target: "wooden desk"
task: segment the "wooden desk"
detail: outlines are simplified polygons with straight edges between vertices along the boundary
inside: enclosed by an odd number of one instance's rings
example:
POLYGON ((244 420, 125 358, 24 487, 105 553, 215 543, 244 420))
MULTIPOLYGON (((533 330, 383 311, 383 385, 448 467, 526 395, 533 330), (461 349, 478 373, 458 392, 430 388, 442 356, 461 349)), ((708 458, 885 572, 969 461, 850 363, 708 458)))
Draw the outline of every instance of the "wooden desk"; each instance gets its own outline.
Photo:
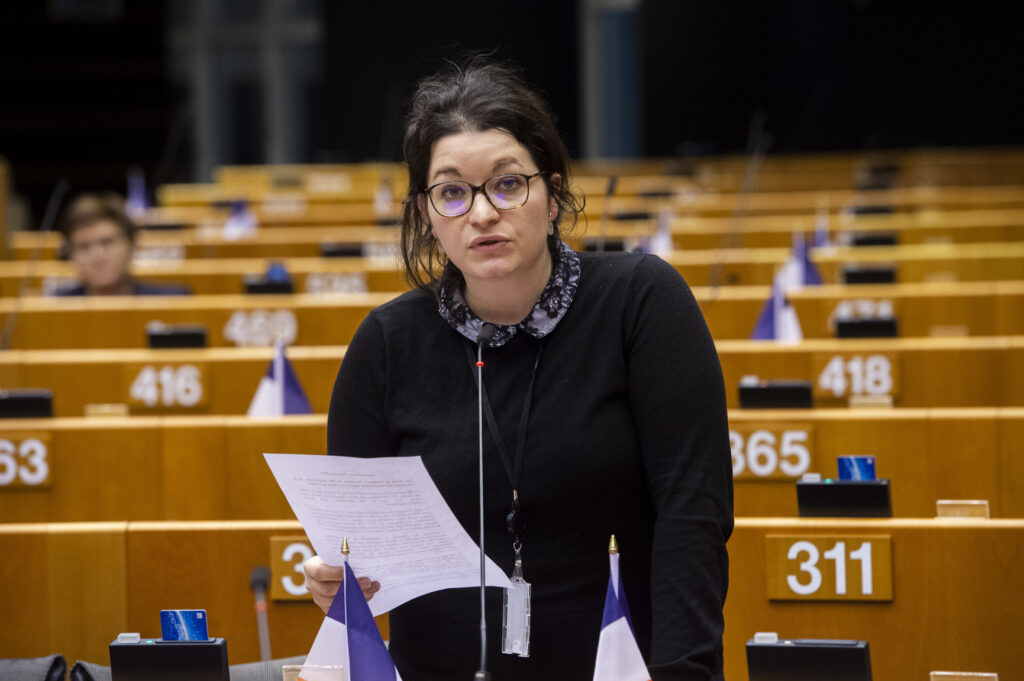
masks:
MULTIPOLYGON (((118 633, 127 631, 127 522, 52 525, 44 524, 22 524, 0 525, 0 577, 4 586, 0 591, 0 609, 4 619, 0 626, 0 657, 36 657, 60 652, 72 663, 80 659, 109 665, 108 646, 118 633)), ((150 612, 151 622, 144 630, 149 633, 159 633, 159 611, 150 612)))
POLYGON ((28 484, 16 473, 9 484, 0 484, 0 517, 5 522, 63 522, 128 520, 218 520, 295 519, 292 512, 264 460, 263 453, 325 454, 326 438, 326 415, 311 415, 252 420, 247 417, 157 417, 0 420, 0 441, 10 443, 16 462, 29 478, 43 470, 48 479, 38 484, 28 484), (33 459, 24 455, 30 437, 43 444, 44 452, 33 459))
POLYGON ((1018 408, 891 409, 729 410, 730 432, 735 480, 735 512, 738 517, 797 517, 795 482, 804 472, 818 472, 824 477, 838 477, 836 458, 842 455, 874 455, 878 477, 891 479, 894 517, 932 517, 937 499, 988 499, 993 517, 1024 518, 1024 459, 1019 452, 1024 432, 1024 409, 1018 408))
MULTIPOLYGON (((11 347, 17 349, 146 347, 146 325, 153 320, 172 324, 200 324, 206 326, 209 347, 267 345, 278 332, 288 342, 301 345, 346 344, 369 311, 400 294, 396 292, 274 295, 206 295, 191 297, 122 297, 32 298, 0 300, 0 324, 10 314, 18 314, 11 347)), ((1024 334, 1024 278, 1020 281, 810 287, 790 294, 806 339, 834 337, 834 319, 896 315, 899 319, 899 334, 905 338, 934 335, 950 335, 944 329, 968 336, 1024 334)), ((726 286, 692 288, 713 336, 720 340, 749 338, 769 292, 769 287, 726 286)), ((233 280, 234 276, 211 273, 196 276, 195 283, 233 280)))
MULTIPOLYGON (((757 178, 758 191, 848 189, 862 172, 873 165, 893 165, 897 170, 896 184, 900 186, 942 186, 1019 184, 1024 182, 1024 159, 1019 149, 958 149, 954 150, 897 150, 884 152, 799 155, 768 155, 760 165, 757 178)), ((588 160, 579 159, 572 162, 573 174, 577 176, 619 176, 621 180, 633 176, 681 176, 702 188, 736 192, 741 187, 750 159, 740 155, 696 158, 588 160)))
MULTIPOLYGON (((810 519, 739 519, 729 545, 731 567, 725 638, 726 679, 747 679, 744 644, 757 631, 775 631, 786 637, 869 639, 876 679, 915 679, 938 667, 995 670, 1004 678, 1020 678, 1024 665, 1015 644, 1024 594, 1017 586, 1020 561, 1024 559, 1024 520, 814 520, 810 519), (891 538, 892 600, 877 602, 780 601, 767 599, 766 537, 770 535, 857 542, 868 536, 891 538)), ((185 604, 206 607, 212 634, 227 637, 232 664, 258 658, 256 627, 248 581, 250 568, 274 561, 277 579, 288 565, 269 554, 270 538, 304 535, 296 522, 222 522, 218 523, 116 523, 69 525, 0 525, 0 554, 13 557, 0 562, 4 583, 19 587, 2 591, 6 623, 0 639, 0 656, 34 656, 59 649, 69 658, 107 662, 106 647, 119 631, 138 631, 147 637, 158 633, 158 610, 185 604)), ((268 616, 275 657, 306 653, 323 617, 311 602, 269 601, 268 616)), ((872 567, 879 580, 886 565, 880 558, 872 567)), ((860 571, 853 560, 849 575, 855 581, 860 571)), ((799 560, 787 567, 796 574, 799 560)))
MULTIPOLYGON (((962 669, 992 671, 1007 679, 1024 678, 1024 658, 1020 654, 1017 634, 1024 608, 1024 591, 1019 584, 1019 566, 1024 559, 1024 521, 963 519, 831 520, 739 519, 730 542, 730 588, 725 610, 725 677, 733 681, 747 680, 745 644, 757 631, 774 631, 784 638, 832 638, 869 640, 874 678, 881 680, 925 679, 931 669, 962 669), (767 599, 766 538, 769 534, 802 537, 830 535, 846 540, 851 552, 866 534, 891 536, 893 600, 880 602, 793 601, 767 599)), ((790 572, 807 583, 807 575, 799 575, 799 561, 790 561, 790 572)), ((861 573, 856 561, 847 560, 851 580, 861 573)), ((832 561, 822 558, 820 564, 828 576, 832 561)), ((873 570, 877 575, 882 567, 876 563, 873 570)))
POLYGON ((207 346, 266 346, 277 336, 289 344, 310 345, 347 343, 369 311, 395 297, 397 293, 327 296, 305 294, 283 295, 235 295, 219 296, 28 298, 20 300, 0 300, 0 319, 17 312, 19 316, 12 338, 11 348, 53 349, 64 348, 142 348, 147 346, 146 327, 152 320, 171 324, 198 324, 207 327, 207 346))
MULTIPOLYGON (((108 644, 122 631, 140 632, 144 637, 160 637, 159 611, 166 608, 199 607, 207 609, 211 635, 228 639, 229 660, 232 664, 259 660, 257 629, 249 578, 252 567, 270 564, 269 538, 283 536, 305 538, 299 523, 266 521, 226 523, 121 523, 0 525, 0 571, 5 587, 0 593, 4 622, 0 627, 0 657, 33 657, 60 651, 69 661, 81 659, 109 666, 108 644)), ((289 601, 268 600, 267 614, 274 657, 288 657, 307 653, 324 616, 311 600, 289 601)))
POLYGON ((797 345, 759 341, 719 341, 716 345, 723 370, 728 406, 738 408, 738 383, 743 376, 757 376, 763 379, 802 379, 812 382, 816 406, 846 405, 851 394, 892 395, 896 407, 1024 406, 1024 337, 1008 336, 999 338, 940 338, 848 340, 806 340, 797 345))
MULTIPOLYGON (((153 221, 179 223, 191 227, 183 230, 144 230, 138 237, 136 258, 169 261, 204 258, 257 258, 318 257, 324 244, 339 244, 359 249, 365 244, 381 254, 393 251, 398 245, 397 227, 326 224, 310 225, 285 221, 262 225, 254 238, 226 239, 218 228, 190 228, 203 220, 194 209, 163 209, 151 217, 153 221)), ((975 210, 924 210, 883 215, 854 215, 826 212, 832 238, 839 244, 856 234, 897 233, 900 244, 1014 242, 1024 241, 1024 210, 979 209, 975 210)), ((752 215, 741 218, 677 216, 670 223, 675 248, 688 251, 727 248, 790 248, 794 231, 813 232, 817 224, 818 215, 752 215)), ((8 235, 13 259, 26 261, 33 257, 52 260, 57 258, 61 240, 57 233, 19 232, 8 235)), ((649 219, 609 219, 605 226, 608 241, 625 243, 628 249, 645 241, 657 227, 657 212, 649 219)), ((600 240, 600 212, 589 206, 590 221, 584 219, 565 236, 578 249, 600 240)))
MULTIPOLYGON (((899 334, 905 338, 939 335, 946 330, 959 332, 969 336, 1001 335, 1018 335, 1024 332, 1024 282, 933 282, 917 284, 806 287, 787 296, 794 305, 805 339, 834 338, 836 318, 868 318, 893 315, 898 318, 899 334)), ((716 289, 698 287, 693 290, 712 334, 717 340, 749 338, 762 307, 769 294, 769 288, 733 286, 716 289)))
MULTIPOLYGON (((759 191, 745 194, 737 191, 705 191, 691 181, 662 177, 654 178, 631 178, 610 200, 607 211, 670 210, 678 215, 729 216, 736 214, 814 214, 823 206, 884 206, 898 210, 911 210, 921 207, 952 209, 975 208, 1024 208, 1024 193, 1020 185, 935 187, 903 187, 881 190, 855 190, 851 189, 759 191)), ((172 208, 188 207, 206 209, 210 221, 221 222, 227 217, 227 209, 214 207, 236 200, 248 201, 261 224, 369 224, 379 220, 394 221, 406 192, 404 186, 386 208, 376 206, 372 198, 344 195, 320 196, 298 190, 270 192, 258 187, 210 185, 178 185, 161 188, 158 193, 161 206, 172 208)), ((604 195, 608 177, 577 177, 573 184, 578 194, 586 196, 588 214, 598 216, 606 209, 604 195)))
MULTIPOLYGON (((83 416, 86 404, 127 404, 134 414, 245 414, 272 357, 271 347, 254 348, 218 348, 167 350, 132 349, 108 350, 9 351, 0 355, 0 385, 7 387, 43 387, 53 390, 55 414, 59 416, 83 416), (161 379, 160 372, 170 372, 170 378, 161 379)), ((326 413, 332 389, 346 346, 301 346, 288 348, 287 354, 315 413, 326 413)))
MULTIPOLYGON (((1024 279, 1016 281, 982 282, 934 282, 863 286, 828 285, 791 292, 789 298, 795 306, 805 338, 834 338, 834 317, 866 317, 895 315, 899 320, 899 334, 904 337, 929 336, 936 330, 954 328, 970 336, 1024 334, 1024 279)), ((403 290, 405 282, 395 269, 371 262, 312 258, 284 260, 299 293, 328 293, 333 297, 319 299, 341 305, 352 299, 346 294, 367 291, 385 293, 403 290)), ((241 294, 243 273, 260 271, 265 263, 253 260, 185 260, 170 268, 153 262, 139 263, 134 270, 146 281, 186 283, 197 294, 241 297, 218 299, 228 306, 262 300, 241 294)), ((723 286, 719 288, 693 287, 713 336, 719 339, 748 339, 770 290, 767 286, 723 286)), ((35 272, 34 289, 52 285, 62 277, 68 277, 72 271, 68 264, 47 262, 32 266, 22 262, 0 263, 0 294, 9 297, 17 295, 16 291, 26 273, 35 272)), ((148 305, 147 300, 124 301, 124 307, 135 309, 148 305)), ((338 342, 336 338, 307 338, 306 343, 338 342)), ((295 298, 294 308, 303 307, 311 298, 295 298)), ((194 301, 178 299, 179 306, 194 307, 194 301)), ((124 342, 111 337, 106 343, 124 342)), ((35 309, 45 310, 45 303, 35 309)))
MULTIPOLYGON (((897 171, 896 186, 934 186, 1024 184, 1024 158, 1019 149, 985 149, 919 150, 915 149, 864 153, 781 155, 768 155, 760 164, 757 180, 758 191, 848 189, 865 170, 874 165, 890 165, 897 171)), ((214 170, 215 185, 258 189, 267 192, 300 190, 316 195, 359 196, 369 201, 382 181, 391 181, 394 192, 404 194, 407 183, 406 168, 398 163, 360 163, 356 164, 299 164, 223 166, 214 170)), ((689 181, 706 190, 736 191, 750 159, 740 155, 695 158, 590 160, 576 159, 571 162, 573 177, 602 180, 611 175, 620 176, 619 191, 623 193, 642 193, 649 185, 632 188, 629 182, 636 179, 689 181)), ((175 185, 186 189, 197 185, 175 185)))
MULTIPOLYGON (((304 258, 278 258, 273 261, 284 266, 290 275, 296 293, 331 293, 400 292, 408 289, 402 271, 391 261, 369 258, 304 258)), ((270 261, 262 258, 159 260, 136 260, 132 267, 133 274, 142 281, 184 284, 196 295, 237 295, 246 293, 244 276, 264 273, 270 261)), ((78 283, 76 268, 70 263, 55 261, 32 263, 25 261, 0 262, 0 296, 17 297, 22 283, 28 275, 28 294, 51 296, 61 289, 78 283)))
MULTIPOLYGON (((0 485, 0 517, 6 522, 66 522, 120 520, 219 520, 290 519, 294 517, 263 459, 263 452, 324 453, 326 416, 313 415, 254 420, 247 417, 198 416, 22 420, 0 420, 0 438, 18 451, 31 436, 41 441, 47 450, 37 462, 18 456, 30 475, 44 465, 50 476, 47 484, 26 485, 15 476, 11 484, 0 485)), ((1024 518, 1024 459, 1017 450, 1024 434, 1024 408, 974 408, 962 409, 730 411, 730 423, 735 481, 735 509, 737 516, 797 516, 794 481, 805 472, 819 472, 826 477, 836 477, 836 456, 849 454, 874 455, 879 476, 892 480, 893 510, 896 517, 927 517, 934 514, 937 498, 987 498, 993 517, 1024 518)))
MULTIPOLYGON (((717 343, 730 408, 738 407, 738 384, 742 376, 755 375, 763 379, 802 379, 812 381, 817 406, 846 406, 851 393, 893 395, 897 407, 927 407, 1024 406, 1024 338, 1017 336, 998 337, 852 340, 806 340, 795 346, 772 342, 723 340, 717 343)), ((209 348, 188 350, 125 350, 9 351, 0 357, 0 385, 15 387, 40 387, 54 389, 57 415, 82 416, 85 403, 131 403, 136 412, 244 414, 271 358, 271 348, 209 348), (154 387, 160 403, 147 404, 131 396, 131 387, 148 366, 152 372, 198 372, 206 402, 170 397, 168 407, 163 407, 164 388, 154 387)), ((324 413, 345 346, 291 347, 287 352, 315 412, 324 413)))

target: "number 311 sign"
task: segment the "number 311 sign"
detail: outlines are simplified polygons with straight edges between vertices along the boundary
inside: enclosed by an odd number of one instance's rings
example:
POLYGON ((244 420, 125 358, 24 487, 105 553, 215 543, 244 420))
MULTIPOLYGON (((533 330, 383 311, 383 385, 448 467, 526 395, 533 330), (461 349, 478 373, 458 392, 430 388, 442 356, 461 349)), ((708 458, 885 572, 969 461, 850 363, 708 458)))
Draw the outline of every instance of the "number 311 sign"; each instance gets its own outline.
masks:
POLYGON ((777 600, 823 600, 890 601, 893 595, 891 535, 767 535, 765 551, 768 599, 777 600))

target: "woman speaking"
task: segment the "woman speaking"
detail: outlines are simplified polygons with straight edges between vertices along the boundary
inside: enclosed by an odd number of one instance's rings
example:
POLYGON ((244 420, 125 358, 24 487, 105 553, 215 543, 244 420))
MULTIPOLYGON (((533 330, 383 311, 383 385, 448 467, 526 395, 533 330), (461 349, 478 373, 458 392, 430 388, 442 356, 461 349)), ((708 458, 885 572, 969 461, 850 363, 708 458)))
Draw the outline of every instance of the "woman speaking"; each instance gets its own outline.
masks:
MULTIPOLYGON (((334 388, 328 420, 328 453, 352 457, 420 456, 442 495, 472 537, 479 527, 476 349, 484 332, 484 437, 485 543, 488 554, 510 575, 518 558, 532 590, 530 657, 500 654, 500 636, 489 637, 488 663, 494 679, 581 681, 592 678, 608 579, 607 540, 614 532, 621 550, 621 570, 637 640, 655 681, 722 678, 722 614, 728 579, 726 543, 732 529, 732 478, 723 380, 715 349, 696 302, 680 274, 656 256, 575 252, 560 239, 575 223, 579 205, 570 187, 568 157, 548 105, 505 66, 475 63, 421 81, 412 101, 402 144, 410 182, 402 220, 402 254, 413 290, 374 310, 361 325, 346 354, 334 388)), ((479 661, 479 593, 471 589, 452 589, 417 598, 390 612, 391 655, 405 681, 471 679, 479 661)), ((314 557, 306 566, 308 588, 325 612, 343 574, 314 557)), ((501 590, 488 588, 487 630, 501 632, 501 590)), ((366 597, 387 586, 362 578, 366 597)))

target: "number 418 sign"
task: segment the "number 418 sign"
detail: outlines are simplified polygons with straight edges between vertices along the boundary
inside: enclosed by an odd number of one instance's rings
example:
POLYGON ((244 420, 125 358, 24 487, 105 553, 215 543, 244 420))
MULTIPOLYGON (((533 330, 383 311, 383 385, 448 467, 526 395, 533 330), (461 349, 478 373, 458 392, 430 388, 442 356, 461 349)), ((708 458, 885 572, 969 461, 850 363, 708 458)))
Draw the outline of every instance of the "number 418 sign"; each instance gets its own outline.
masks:
POLYGON ((814 397, 816 402, 844 401, 853 396, 883 396, 890 395, 895 399, 899 392, 899 369, 898 356, 891 354, 814 354, 812 370, 815 377, 814 388, 814 397))

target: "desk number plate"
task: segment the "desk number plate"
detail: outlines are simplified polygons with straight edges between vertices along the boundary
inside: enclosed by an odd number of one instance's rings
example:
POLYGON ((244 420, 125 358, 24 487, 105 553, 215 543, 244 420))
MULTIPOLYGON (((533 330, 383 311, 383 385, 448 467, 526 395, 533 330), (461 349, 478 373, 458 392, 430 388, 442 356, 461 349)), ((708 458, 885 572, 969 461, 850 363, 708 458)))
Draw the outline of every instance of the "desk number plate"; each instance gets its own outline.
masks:
POLYGON ((306 588, 303 564, 315 554, 306 536, 300 535, 296 536, 276 536, 270 538, 270 555, 271 581, 269 593, 270 600, 310 600, 311 596, 306 588))
POLYGON ((208 404, 209 390, 207 383, 207 366, 203 363, 130 363, 125 365, 125 390, 126 400, 132 412, 204 412, 208 404))
POLYGON ((816 471, 814 451, 814 427, 807 423, 759 423, 739 422, 730 425, 730 443, 734 478, 737 482, 795 480, 810 471, 816 471))
POLYGON ((52 484, 52 465, 49 434, 44 432, 10 431, 0 433, 0 492, 17 489, 49 489, 52 484))
POLYGON ((899 393, 899 377, 900 371, 899 358, 896 354, 866 353, 852 353, 830 354, 819 353, 812 356, 814 383, 813 389, 815 404, 846 402, 852 396, 882 396, 891 395, 895 403, 899 393))
POLYGON ((765 551, 768 599, 774 600, 892 601, 893 592, 891 535, 767 535, 765 551))

